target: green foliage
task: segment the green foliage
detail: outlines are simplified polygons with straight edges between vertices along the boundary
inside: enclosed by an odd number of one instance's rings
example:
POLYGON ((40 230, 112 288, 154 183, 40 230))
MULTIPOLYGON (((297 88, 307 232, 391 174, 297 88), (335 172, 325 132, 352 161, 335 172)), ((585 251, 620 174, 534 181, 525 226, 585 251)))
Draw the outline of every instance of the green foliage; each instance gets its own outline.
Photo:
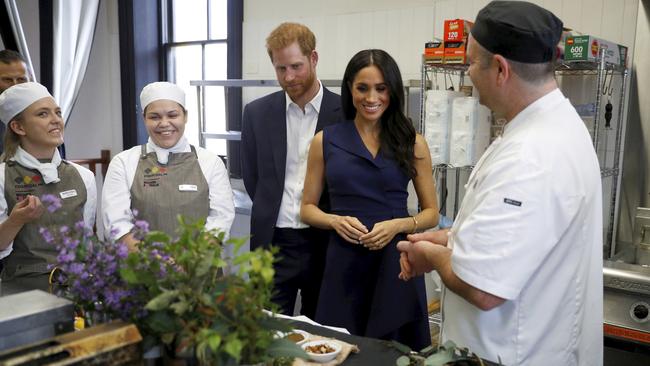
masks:
POLYGON ((389 344, 404 355, 399 357, 396 361, 396 366, 449 366, 458 365, 475 366, 473 365, 481 366, 487 364, 476 355, 465 348, 457 347, 452 341, 448 341, 443 345, 438 348, 430 346, 425 348, 418 352, 413 351, 408 347, 400 343, 394 341, 389 344))
POLYGON ((269 362, 275 357, 306 357, 305 353, 293 343, 276 337, 277 332, 291 330, 287 322, 272 317, 261 309, 276 310, 270 300, 274 272, 272 266, 276 249, 266 250, 259 248, 250 252, 242 252, 241 247, 246 242, 246 238, 224 240, 224 233, 209 232, 204 229, 204 222, 188 223, 180 218, 179 238, 174 240, 162 232, 148 232, 139 244, 137 252, 129 254, 125 267, 120 272, 123 279, 139 291, 135 292, 145 306, 146 314, 136 320, 140 330, 148 336, 156 338, 174 349, 177 354, 187 354, 193 352, 202 365, 269 362), (232 246, 235 257, 225 258, 225 246, 232 246), (228 267, 228 261, 239 268, 233 269, 228 267))

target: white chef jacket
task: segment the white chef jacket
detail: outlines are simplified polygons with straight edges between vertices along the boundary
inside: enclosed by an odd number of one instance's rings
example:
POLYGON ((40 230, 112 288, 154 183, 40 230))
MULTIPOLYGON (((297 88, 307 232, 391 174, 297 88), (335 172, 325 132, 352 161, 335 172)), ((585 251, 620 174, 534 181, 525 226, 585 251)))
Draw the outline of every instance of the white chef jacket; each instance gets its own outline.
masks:
POLYGON ((600 169, 590 136, 582 121, 567 99, 556 89, 531 104, 506 125, 502 138, 495 141, 484 154, 469 179, 465 197, 451 231, 449 244, 452 249, 452 270, 461 279, 474 287, 505 299, 504 303, 489 311, 482 311, 451 291, 444 291, 442 341, 452 340, 459 345, 466 346, 483 358, 509 365, 603 365, 602 213, 600 169))
MULTIPOLYGON (((139 145, 120 153, 111 160, 107 172, 102 191, 102 210, 101 214, 105 232, 113 238, 117 239, 130 232, 133 227, 133 215, 131 209, 131 195, 130 191, 141 155, 141 146, 139 145)), ((199 165, 209 187, 209 211, 205 226, 206 230, 218 229, 228 234, 235 217, 234 200, 227 171, 221 159, 215 154, 203 148, 195 146, 199 165)), ((190 152, 192 147, 188 144, 184 152, 190 152)), ((152 148, 147 145, 147 152, 153 152, 152 148)))
POLYGON ((276 227, 297 229, 309 227, 300 219, 300 210, 310 144, 315 134, 321 104, 323 96, 323 88, 319 81, 319 90, 315 97, 305 105, 304 111, 296 104, 291 99, 286 93, 287 154, 286 159, 284 188, 277 220, 276 227))
MULTIPOLYGON (((82 179, 87 192, 87 199, 84 205, 83 215, 83 219, 86 225, 91 227, 95 225, 95 221, 97 202, 97 191, 95 177, 93 173, 90 170, 75 163, 68 161, 68 164, 75 168, 80 175, 82 179)), ((0 222, 4 222, 10 214, 5 196, 5 164, 4 162, 0 164, 0 222)), ((8 247, 3 250, 0 250, 0 259, 7 257, 13 251, 13 241, 8 247)))

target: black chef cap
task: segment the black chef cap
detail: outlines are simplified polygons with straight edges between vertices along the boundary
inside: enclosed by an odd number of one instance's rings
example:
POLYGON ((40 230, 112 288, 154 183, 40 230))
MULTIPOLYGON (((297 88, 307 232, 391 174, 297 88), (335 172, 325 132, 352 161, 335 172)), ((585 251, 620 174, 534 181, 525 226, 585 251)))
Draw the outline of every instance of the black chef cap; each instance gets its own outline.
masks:
POLYGON ((492 53, 499 54, 510 60, 526 63, 541 63, 551 61, 554 56, 556 48, 562 33, 562 21, 549 11, 534 4, 522 1, 493 1, 479 11, 471 32, 472 36, 479 44, 492 53))

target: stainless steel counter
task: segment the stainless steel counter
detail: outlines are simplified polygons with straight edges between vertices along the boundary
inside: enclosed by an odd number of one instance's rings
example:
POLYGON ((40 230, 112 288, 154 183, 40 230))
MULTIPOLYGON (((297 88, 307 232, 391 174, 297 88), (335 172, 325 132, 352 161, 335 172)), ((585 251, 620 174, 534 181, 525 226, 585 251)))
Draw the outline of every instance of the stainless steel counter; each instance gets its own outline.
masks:
POLYGON ((24 278, 9 280, 2 280, 0 283, 0 297, 16 294, 18 293, 36 289, 44 291, 49 293, 49 287, 47 284, 47 277, 43 276, 36 277, 28 277, 24 278))

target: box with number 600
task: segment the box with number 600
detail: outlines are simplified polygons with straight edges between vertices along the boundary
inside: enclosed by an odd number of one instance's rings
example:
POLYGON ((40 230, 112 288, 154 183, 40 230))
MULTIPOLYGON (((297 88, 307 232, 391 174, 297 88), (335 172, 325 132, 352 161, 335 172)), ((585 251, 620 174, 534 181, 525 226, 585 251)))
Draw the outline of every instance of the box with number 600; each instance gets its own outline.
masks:
POLYGON ((589 35, 570 35, 565 38, 564 60, 568 62, 583 61, 596 61, 600 50, 604 48, 604 54, 605 62, 616 65, 625 67, 628 48, 624 46, 589 35))

